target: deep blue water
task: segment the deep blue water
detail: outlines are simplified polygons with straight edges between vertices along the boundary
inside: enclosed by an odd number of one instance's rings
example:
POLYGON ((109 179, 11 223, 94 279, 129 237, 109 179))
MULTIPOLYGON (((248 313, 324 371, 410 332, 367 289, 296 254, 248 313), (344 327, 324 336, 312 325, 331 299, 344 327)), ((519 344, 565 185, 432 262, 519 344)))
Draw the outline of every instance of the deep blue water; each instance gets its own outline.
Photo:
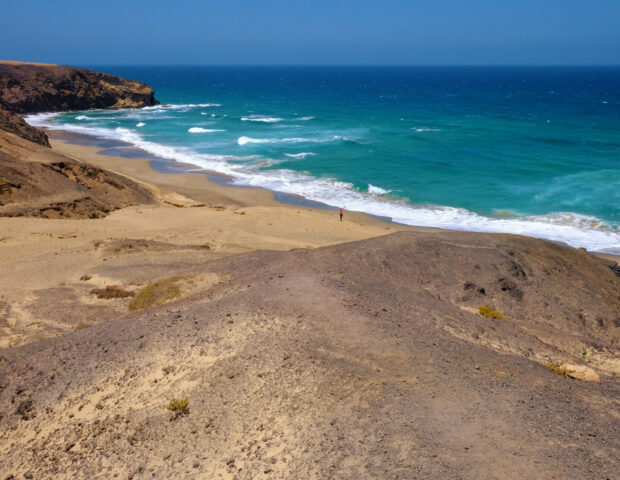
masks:
POLYGON ((620 251, 620 67, 124 67, 88 66, 94 69, 146 82, 155 88, 157 99, 171 106, 137 110, 77 112, 32 120, 80 132, 121 139, 156 155, 236 176, 238 183, 262 186, 338 206, 389 217, 408 224, 472 230, 514 232, 558 240, 596 250, 620 251))

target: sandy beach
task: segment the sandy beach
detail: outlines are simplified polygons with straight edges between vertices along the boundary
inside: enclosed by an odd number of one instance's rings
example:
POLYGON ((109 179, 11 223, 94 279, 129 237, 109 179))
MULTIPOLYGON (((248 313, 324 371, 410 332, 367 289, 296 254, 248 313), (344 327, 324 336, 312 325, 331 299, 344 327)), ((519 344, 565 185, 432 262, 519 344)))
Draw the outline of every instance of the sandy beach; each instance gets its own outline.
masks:
MULTIPOLYGON (((314 248, 373 237, 411 228, 382 221, 361 213, 345 212, 344 221, 340 223, 337 211, 287 205, 274 200, 272 192, 263 189, 220 186, 212 182, 203 174, 172 174, 155 172, 145 159, 116 157, 97 153, 101 148, 71 144, 52 137, 52 151, 37 151, 37 160, 44 161, 55 154, 60 154, 128 177, 151 191, 156 199, 155 204, 126 207, 98 220, 69 219, 55 220, 32 218, 1 218, 0 253, 2 265, 14 275, 0 277, 1 300, 9 306, 12 313, 0 339, 0 347, 15 346, 76 328, 76 324, 64 318, 65 312, 50 315, 50 311, 43 311, 40 317, 28 311, 38 292, 59 287, 84 286, 81 277, 115 261, 114 255, 106 254, 104 246, 134 238, 144 242, 159 242, 202 248, 189 254, 186 261, 210 259, 262 249, 275 250, 289 250, 297 248, 314 248)), ((135 283, 135 279, 123 275, 92 278, 88 283, 92 288, 135 283)), ((159 251, 148 256, 150 263, 165 263, 167 252, 159 251)), ((94 303, 87 290, 78 300, 89 305, 94 303)), ((143 273, 141 277, 144 284, 155 279, 143 273)))

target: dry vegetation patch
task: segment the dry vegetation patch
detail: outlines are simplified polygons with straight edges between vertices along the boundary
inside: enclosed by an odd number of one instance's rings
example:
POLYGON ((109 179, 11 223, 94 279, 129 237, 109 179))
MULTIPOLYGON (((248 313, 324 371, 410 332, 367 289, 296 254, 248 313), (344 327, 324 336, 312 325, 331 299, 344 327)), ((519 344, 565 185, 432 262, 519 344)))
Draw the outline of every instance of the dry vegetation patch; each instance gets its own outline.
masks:
POLYGON ((109 285, 104 288, 100 289, 92 289, 90 293, 96 295, 100 299, 112 299, 132 297, 136 294, 132 291, 126 290, 118 286, 114 285, 109 285))
POLYGON ((137 293, 129 305, 129 310, 134 311, 146 309, 162 305, 176 299, 210 287, 222 281, 223 275, 219 273, 206 273, 204 274, 192 274, 180 276, 175 276, 165 279, 158 280, 148 284, 137 293))
POLYGON ((164 304, 181 296, 182 292, 177 284, 183 277, 179 276, 176 276, 165 279, 156 281, 149 284, 140 290, 129 305, 129 310, 133 311, 145 309, 164 304))
POLYGON ((484 305, 479 306, 478 311, 480 314, 488 318, 503 319, 505 318, 503 314, 502 314, 498 311, 491 308, 488 304, 484 304, 484 305))
POLYGON ((563 378, 565 378, 569 375, 567 370, 562 364, 558 363, 549 363, 545 366, 550 370, 559 376, 563 378))
POLYGON ((173 413, 173 419, 176 419, 177 417, 187 415, 189 412, 189 400, 187 397, 183 399, 179 399, 173 398, 172 400, 166 408, 173 413))

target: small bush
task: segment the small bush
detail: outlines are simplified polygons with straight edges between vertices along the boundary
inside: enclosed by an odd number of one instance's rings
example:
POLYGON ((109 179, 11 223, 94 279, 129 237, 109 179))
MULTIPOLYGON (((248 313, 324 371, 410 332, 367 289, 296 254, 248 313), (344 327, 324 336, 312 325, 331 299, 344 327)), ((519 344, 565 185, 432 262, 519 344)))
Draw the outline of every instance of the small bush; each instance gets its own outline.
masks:
POLYGON ((91 327, 92 325, 86 322, 80 322, 75 328, 76 331, 91 327))
POLYGON ((133 311, 145 309, 160 305, 172 300, 180 296, 182 292, 176 283, 183 278, 179 276, 175 276, 170 278, 153 282, 141 289, 135 296, 129 305, 129 310, 133 311))
POLYGON ((545 366, 550 370, 563 378, 566 378, 568 374, 567 369, 561 366, 561 364, 557 363, 549 363, 545 366))
POLYGON ((484 304, 484 305, 479 306, 478 310, 480 314, 488 318, 503 319, 505 318, 503 314, 502 314, 496 310, 490 308, 488 304, 484 304))
POLYGON ((106 286, 106 287, 102 289, 92 289, 90 293, 96 295, 100 299, 111 299, 132 297, 136 294, 131 291, 125 290, 120 287, 115 285, 106 286))
POLYGON ((183 399, 179 399, 173 398, 172 400, 166 408, 174 414, 173 418, 177 418, 179 416, 183 416, 189 414, 189 400, 187 397, 183 399))

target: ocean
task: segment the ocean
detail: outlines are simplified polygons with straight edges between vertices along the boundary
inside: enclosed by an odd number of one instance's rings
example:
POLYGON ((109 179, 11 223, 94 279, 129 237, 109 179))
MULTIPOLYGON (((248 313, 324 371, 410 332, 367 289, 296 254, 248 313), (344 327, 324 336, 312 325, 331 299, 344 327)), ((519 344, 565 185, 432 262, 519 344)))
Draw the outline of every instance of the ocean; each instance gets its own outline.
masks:
POLYGON ((333 67, 95 66, 91 69, 145 82, 152 86, 163 105, 137 110, 98 110, 29 116, 29 123, 123 142, 114 147, 121 154, 136 147, 160 158, 232 176, 234 184, 258 186, 329 205, 389 218, 403 224, 473 231, 515 233, 559 241, 588 250, 620 254, 620 67, 333 67))

